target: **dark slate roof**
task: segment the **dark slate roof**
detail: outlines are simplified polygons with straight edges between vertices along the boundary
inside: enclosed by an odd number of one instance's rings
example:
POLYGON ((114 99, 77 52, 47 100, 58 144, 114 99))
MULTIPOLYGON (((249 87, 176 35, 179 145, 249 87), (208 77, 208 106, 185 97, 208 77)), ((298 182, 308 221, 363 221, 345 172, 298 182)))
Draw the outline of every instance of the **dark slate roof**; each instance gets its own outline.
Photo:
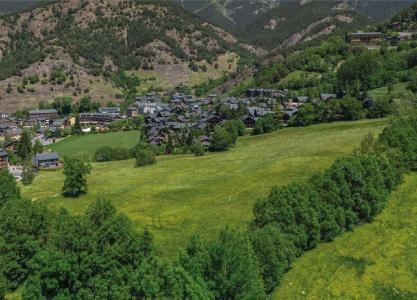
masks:
POLYGON ((41 110, 32 110, 28 112, 31 116, 31 114, 48 113, 53 113, 57 114, 57 110, 55 109, 45 109, 41 110))
POLYGON ((37 161, 54 160, 58 160, 59 158, 59 157, 58 153, 54 152, 45 152, 36 155, 36 159, 37 161))
POLYGON ((0 150, 0 157, 5 158, 3 157, 8 157, 8 153, 6 151, 2 150, 0 150))

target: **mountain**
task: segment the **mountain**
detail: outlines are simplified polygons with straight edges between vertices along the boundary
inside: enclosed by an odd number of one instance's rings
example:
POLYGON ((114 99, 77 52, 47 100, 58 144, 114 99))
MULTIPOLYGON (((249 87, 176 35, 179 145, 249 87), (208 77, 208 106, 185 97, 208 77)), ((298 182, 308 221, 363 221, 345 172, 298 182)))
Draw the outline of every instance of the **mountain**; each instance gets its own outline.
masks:
POLYGON ((79 97, 87 92, 99 100, 111 100, 118 93, 111 84, 106 83, 109 74, 122 69, 138 73, 147 72, 156 78, 160 73, 169 74, 172 81, 196 77, 205 79, 222 76, 223 72, 232 72, 250 62, 253 56, 247 49, 254 49, 240 43, 236 38, 219 28, 188 12, 173 2, 128 0, 66 0, 40 6, 14 15, 3 16, 0 21, 0 110, 9 111, 16 108, 34 104, 40 99, 47 100, 57 95, 67 94, 79 97))
POLYGON ((412 4, 411 0, 388 1, 343 0, 329 1, 294 0, 231 0, 227 1, 221 0, 175 0, 187 9, 233 34, 239 38, 257 46, 269 49, 280 47, 292 46, 303 41, 313 39, 334 32, 346 30, 352 30, 378 21, 387 19, 397 12, 412 4))

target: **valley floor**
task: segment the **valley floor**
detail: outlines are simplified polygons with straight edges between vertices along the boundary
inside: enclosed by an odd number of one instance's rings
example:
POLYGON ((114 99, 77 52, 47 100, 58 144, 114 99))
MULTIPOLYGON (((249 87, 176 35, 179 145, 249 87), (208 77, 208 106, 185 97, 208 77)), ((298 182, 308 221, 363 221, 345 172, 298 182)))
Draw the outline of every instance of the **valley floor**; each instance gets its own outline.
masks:
POLYGON ((60 195, 64 177, 61 171, 44 171, 39 173, 32 185, 23 187, 23 195, 35 201, 46 200, 51 207, 64 207, 73 213, 82 213, 88 204, 98 197, 102 197, 111 200, 118 210, 127 214, 139 229, 148 227, 154 235, 157 248, 164 256, 171 256, 184 246, 191 235, 197 232, 209 238, 218 234, 219 230, 229 225, 235 228, 244 228, 252 218, 252 207, 257 198, 266 196, 273 185, 283 185, 308 178, 311 174, 325 169, 338 157, 351 152, 368 132, 379 134, 388 121, 379 119, 323 124, 302 128, 287 128, 270 134, 242 137, 233 149, 225 152, 208 154, 202 157, 187 155, 158 157, 156 165, 135 169, 133 160, 104 163, 94 163, 92 173, 88 178, 89 190, 87 194, 77 199, 64 198, 60 195))
POLYGON ((380 215, 371 223, 357 227, 354 231, 346 233, 336 238, 333 242, 319 245, 316 249, 307 252, 300 258, 295 260, 292 269, 285 276, 279 287, 274 294, 274 299, 417 299, 417 174, 407 175, 404 183, 392 194, 386 207, 380 215))

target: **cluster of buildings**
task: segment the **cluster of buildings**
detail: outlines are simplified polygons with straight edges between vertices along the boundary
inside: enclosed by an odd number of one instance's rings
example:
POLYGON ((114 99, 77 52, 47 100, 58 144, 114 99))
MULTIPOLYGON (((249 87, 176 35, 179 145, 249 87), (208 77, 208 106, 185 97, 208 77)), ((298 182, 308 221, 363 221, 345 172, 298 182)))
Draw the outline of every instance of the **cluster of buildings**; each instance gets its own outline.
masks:
POLYGON ((365 32, 361 31, 355 32, 350 34, 350 41, 352 44, 365 45, 373 45, 378 44, 384 41, 392 45, 395 45, 404 40, 410 39, 416 32, 411 29, 406 29, 402 28, 406 25, 409 25, 407 19, 404 23, 398 22, 391 23, 388 27, 391 31, 396 34, 385 34, 381 32, 365 32))
MULTIPOLYGON (((309 100, 307 96, 288 97, 288 90, 279 90, 256 88, 252 88, 247 90, 244 97, 225 97, 218 99, 214 97, 198 98, 176 94, 171 97, 168 102, 164 102, 159 98, 153 95, 149 96, 140 97, 131 110, 135 110, 138 115, 140 113, 145 114, 145 130, 147 139, 150 144, 159 145, 167 143, 170 135, 178 135, 185 131, 196 129, 200 131, 202 145, 209 146, 209 137, 214 126, 221 125, 226 121, 228 115, 224 113, 225 108, 230 113, 238 116, 244 122, 245 126, 250 128, 254 126, 258 118, 262 117, 268 114, 273 114, 276 106, 280 107, 284 114, 284 122, 288 121, 298 111, 299 107, 309 100)), ((332 98, 336 98, 336 94, 321 94, 320 98, 314 101, 326 101, 332 98)))

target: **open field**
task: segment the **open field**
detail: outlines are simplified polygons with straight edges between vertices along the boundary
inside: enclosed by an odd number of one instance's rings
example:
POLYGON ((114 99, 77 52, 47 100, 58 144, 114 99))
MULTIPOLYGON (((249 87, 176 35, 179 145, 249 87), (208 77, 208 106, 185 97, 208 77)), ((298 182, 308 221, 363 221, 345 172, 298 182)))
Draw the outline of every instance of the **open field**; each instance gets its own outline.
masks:
POLYGON ((120 132, 113 132, 92 134, 78 135, 71 136, 63 140, 49 146, 50 149, 59 153, 61 157, 74 155, 79 154, 87 154, 91 158, 92 158, 96 150, 101 147, 106 146, 110 146, 117 147, 117 146, 129 148, 133 147, 139 140, 139 131, 122 131, 120 132))
POLYGON ((93 164, 92 174, 88 177, 89 187, 88 194, 77 199, 63 199, 60 194, 64 179, 61 171, 46 171, 39 174, 32 185, 23 187, 23 195, 36 201, 44 199, 53 207, 65 207, 73 213, 81 213, 89 203, 98 197, 104 197, 112 201, 119 210, 127 214, 138 228, 149 227, 154 234, 157 247, 165 255, 174 255, 179 247, 183 246, 192 234, 198 232, 207 237, 214 237, 222 227, 229 225, 238 228, 244 228, 252 218, 252 205, 257 198, 266 196, 273 185, 283 185, 299 180, 305 180, 311 173, 325 169, 338 157, 351 152, 368 132, 379 133, 386 124, 387 120, 363 120, 355 122, 343 122, 317 125, 306 128, 289 128, 269 134, 241 138, 236 147, 226 152, 209 154, 202 157, 188 155, 159 157, 156 165, 134 169, 132 160, 93 164))
POLYGON ((274 294, 274 299, 417 299, 417 174, 407 175, 404 183, 392 194, 386 208, 372 223, 358 227, 352 232, 345 233, 330 243, 319 245, 316 249, 307 252, 293 264, 293 268, 285 276, 279 287, 274 294))
MULTIPOLYGON (((409 82, 402 82, 393 85, 393 90, 392 90, 390 95, 395 97, 396 98, 400 98, 406 95, 413 95, 413 93, 407 89, 408 83, 409 82)), ((387 86, 375 89, 368 92, 369 96, 376 98, 389 95, 387 87, 385 87, 387 86)))

